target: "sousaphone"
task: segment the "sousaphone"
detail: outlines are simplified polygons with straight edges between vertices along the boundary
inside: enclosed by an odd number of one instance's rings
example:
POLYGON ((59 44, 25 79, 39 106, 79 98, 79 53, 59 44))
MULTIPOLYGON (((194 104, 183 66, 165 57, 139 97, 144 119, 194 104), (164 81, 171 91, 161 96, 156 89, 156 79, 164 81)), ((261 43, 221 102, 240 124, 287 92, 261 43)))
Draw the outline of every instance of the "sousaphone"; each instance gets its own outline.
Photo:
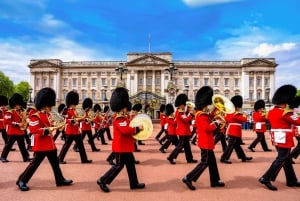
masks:
POLYGON ((146 114, 138 114, 131 120, 130 125, 132 127, 136 127, 140 125, 143 125, 143 130, 138 133, 134 135, 133 136, 134 139, 139 140, 143 140, 148 139, 151 135, 153 131, 153 126, 151 118, 146 114))

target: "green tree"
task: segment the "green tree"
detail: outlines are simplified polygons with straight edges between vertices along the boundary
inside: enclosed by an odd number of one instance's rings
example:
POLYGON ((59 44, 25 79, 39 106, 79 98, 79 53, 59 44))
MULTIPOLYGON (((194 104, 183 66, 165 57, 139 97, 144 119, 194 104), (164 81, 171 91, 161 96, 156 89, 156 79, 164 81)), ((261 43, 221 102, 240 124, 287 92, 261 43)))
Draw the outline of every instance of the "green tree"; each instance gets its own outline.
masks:
POLYGON ((300 90, 298 90, 296 96, 300 96, 300 90))
POLYGON ((23 81, 22 80, 19 84, 15 85, 14 89, 15 93, 18 93, 23 96, 23 100, 27 102, 28 102, 29 98, 29 90, 30 86, 28 82, 23 81))
POLYGON ((4 95, 9 98, 14 92, 14 85, 13 81, 11 81, 1 70, 0 72, 0 94, 3 95, 4 95))

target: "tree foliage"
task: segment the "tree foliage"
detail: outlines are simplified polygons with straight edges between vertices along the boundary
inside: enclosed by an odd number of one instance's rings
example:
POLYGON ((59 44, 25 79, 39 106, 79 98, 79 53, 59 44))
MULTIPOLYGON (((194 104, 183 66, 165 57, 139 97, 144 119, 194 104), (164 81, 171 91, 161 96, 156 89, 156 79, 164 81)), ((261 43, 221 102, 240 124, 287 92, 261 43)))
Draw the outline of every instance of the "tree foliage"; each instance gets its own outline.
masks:
POLYGON ((0 72, 0 94, 6 96, 6 97, 10 97, 14 92, 14 85, 13 81, 11 81, 1 70, 0 72))
POLYGON ((28 102, 29 98, 29 89, 30 87, 28 82, 23 81, 19 83, 20 84, 15 85, 14 89, 15 93, 18 93, 23 96, 23 100, 28 102))

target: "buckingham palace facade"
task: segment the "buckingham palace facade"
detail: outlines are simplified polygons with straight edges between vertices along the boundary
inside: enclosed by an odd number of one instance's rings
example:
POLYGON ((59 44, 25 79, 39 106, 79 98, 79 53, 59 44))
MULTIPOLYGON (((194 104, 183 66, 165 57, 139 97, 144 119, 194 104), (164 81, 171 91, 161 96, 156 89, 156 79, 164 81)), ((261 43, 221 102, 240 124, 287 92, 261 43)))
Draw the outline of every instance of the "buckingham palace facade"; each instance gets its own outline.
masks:
POLYGON ((66 94, 71 90, 75 90, 79 93, 80 103, 87 97, 93 98, 94 103, 104 104, 108 104, 112 91, 118 86, 123 86, 127 88, 132 103, 142 103, 150 111, 153 118, 158 118, 160 104, 173 103, 177 95, 185 92, 193 103, 196 92, 201 86, 208 85, 214 89, 214 93, 223 95, 229 98, 238 94, 244 98, 244 110, 252 110, 255 100, 262 99, 268 102, 275 89, 275 74, 277 65, 274 58, 243 58, 239 61, 173 61, 171 52, 164 52, 162 53, 128 53, 126 61, 63 61, 59 59, 32 59, 29 64, 30 74, 30 85, 33 90, 32 96, 34 96, 38 90, 44 87, 51 87, 57 92, 57 103, 64 103, 66 94))

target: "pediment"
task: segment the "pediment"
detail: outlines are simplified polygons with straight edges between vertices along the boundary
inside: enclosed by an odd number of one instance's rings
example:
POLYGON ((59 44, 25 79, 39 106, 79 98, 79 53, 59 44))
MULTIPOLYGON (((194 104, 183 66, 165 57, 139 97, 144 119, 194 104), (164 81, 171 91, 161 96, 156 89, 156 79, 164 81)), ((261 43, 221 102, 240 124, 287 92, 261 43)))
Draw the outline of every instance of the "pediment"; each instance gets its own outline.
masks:
POLYGON ((143 56, 126 63, 126 66, 134 66, 145 65, 149 66, 154 65, 152 66, 161 65, 169 65, 170 63, 169 61, 158 57, 153 55, 145 55, 143 56))
POLYGON ((270 61, 266 59, 256 59, 254 60, 243 64, 244 67, 274 67, 278 65, 279 64, 277 64, 274 62, 270 61))
POLYGON ((29 67, 30 68, 35 68, 37 67, 39 68, 52 67, 50 68, 55 67, 59 67, 61 62, 58 62, 61 60, 31 60, 29 67))

